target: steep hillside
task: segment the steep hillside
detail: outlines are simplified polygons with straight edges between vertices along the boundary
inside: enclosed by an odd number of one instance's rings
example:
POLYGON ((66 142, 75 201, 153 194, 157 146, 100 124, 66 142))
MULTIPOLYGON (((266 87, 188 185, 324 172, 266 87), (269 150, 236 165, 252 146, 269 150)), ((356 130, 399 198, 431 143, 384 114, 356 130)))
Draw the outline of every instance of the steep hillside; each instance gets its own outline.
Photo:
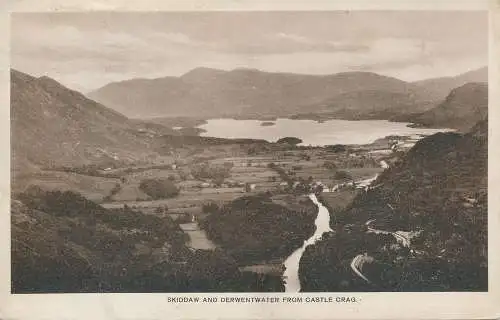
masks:
POLYGON ((455 133, 439 133, 424 139, 417 143, 400 162, 384 172, 374 183, 375 188, 357 196, 346 211, 335 213, 334 233, 317 245, 309 248, 301 261, 301 272, 304 291, 487 291, 487 122, 484 121, 475 126, 473 131, 464 135, 455 133), (370 283, 355 274, 353 267, 361 260, 365 263, 359 267, 370 283), (399 236, 386 233, 400 231, 399 236), (404 246, 404 241, 409 242, 409 247, 404 246))
MULTIPOLYGON (((109 84, 87 95, 92 98, 125 114, 132 117, 167 116, 245 116, 249 117, 288 116, 292 113, 302 113, 315 108, 338 95, 358 91, 380 91, 408 95, 412 101, 428 100, 433 98, 426 93, 425 88, 421 88, 397 79, 367 72, 349 72, 323 76, 264 72, 252 69, 236 69, 231 72, 205 68, 198 68, 178 78, 172 77, 153 79, 135 79, 109 84)), ((392 107, 391 100, 386 100, 390 106, 383 105, 383 109, 392 107)))
POLYGON ((67 88, 51 78, 45 77, 36 78, 15 70, 11 70, 11 124, 12 162, 14 170, 21 169, 25 171, 30 168, 69 165, 79 165, 91 163, 97 164, 102 161, 126 161, 139 158, 148 151, 152 135, 168 133, 168 129, 157 125, 150 127, 144 123, 133 123, 123 115, 87 98, 80 93, 67 88))
POLYGON ((447 96, 452 89, 459 87, 467 83, 473 82, 488 83, 488 67, 484 67, 479 69, 470 71, 456 76, 450 77, 445 77, 428 79, 415 82, 413 84, 425 89, 433 95, 439 97, 443 99, 447 96))
POLYGON ((488 85, 484 83, 468 83, 452 90, 443 102, 434 108, 422 113, 413 115, 408 118, 411 122, 425 126, 432 127, 444 127, 455 128, 465 132, 469 131, 477 122, 486 119, 488 112, 488 85))
POLYGON ((281 284, 279 279, 270 279, 239 271, 233 260, 220 251, 191 251, 185 246, 186 236, 175 222, 167 216, 161 217, 145 214, 127 207, 116 209, 106 209, 72 192, 45 192, 38 188, 31 188, 16 196, 12 203, 12 293, 118 292, 201 292, 254 291, 269 290, 269 286, 278 291, 281 284))

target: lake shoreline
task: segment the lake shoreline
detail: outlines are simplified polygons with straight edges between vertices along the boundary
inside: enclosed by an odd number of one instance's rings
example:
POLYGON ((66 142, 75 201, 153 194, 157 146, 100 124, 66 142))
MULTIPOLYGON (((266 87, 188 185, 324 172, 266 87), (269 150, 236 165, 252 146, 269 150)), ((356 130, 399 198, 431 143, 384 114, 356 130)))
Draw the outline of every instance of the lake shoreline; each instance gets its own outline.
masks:
POLYGON ((192 135, 201 136, 206 132, 200 127, 212 120, 225 119, 239 120, 243 121, 248 120, 261 121, 260 125, 264 127, 276 125, 276 121, 280 119, 297 120, 309 120, 318 123, 322 123, 333 120, 354 121, 385 121, 393 123, 405 123, 408 128, 421 129, 445 129, 440 127, 426 124, 403 121, 406 118, 396 117, 387 118, 375 117, 343 117, 320 114, 296 114, 292 115, 275 115, 271 116, 259 115, 230 115, 218 117, 197 117, 181 116, 165 117, 161 116, 139 119, 160 124, 171 128, 183 135, 192 135))
POLYGON ((444 128, 413 128, 411 123, 403 122, 392 122, 388 120, 341 120, 335 119, 322 122, 311 120, 298 120, 286 118, 277 118, 272 126, 262 125, 268 121, 254 120, 243 120, 228 118, 209 119, 205 124, 200 125, 196 128, 205 130, 199 136, 204 137, 214 137, 228 139, 239 139, 251 137, 271 142, 275 142, 285 137, 295 137, 303 141, 298 146, 323 146, 339 144, 346 145, 364 145, 373 143, 379 139, 391 136, 402 136, 429 135, 445 131, 452 131, 452 129, 444 128))

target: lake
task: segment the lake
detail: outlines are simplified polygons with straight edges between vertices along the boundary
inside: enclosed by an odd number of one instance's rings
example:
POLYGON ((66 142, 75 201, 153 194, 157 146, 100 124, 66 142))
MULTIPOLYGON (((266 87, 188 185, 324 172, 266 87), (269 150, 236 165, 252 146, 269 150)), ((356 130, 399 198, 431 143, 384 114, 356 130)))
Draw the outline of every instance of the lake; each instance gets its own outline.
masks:
POLYGON ((225 118, 223 119, 211 119, 197 127, 206 130, 199 135, 224 138, 244 138, 263 139, 272 142, 284 137, 295 137, 299 138, 303 141, 302 145, 321 145, 344 144, 366 144, 371 143, 378 139, 391 135, 396 135, 405 136, 422 134, 423 135, 430 135, 438 132, 451 131, 447 129, 412 128, 407 126, 410 123, 392 122, 385 120, 362 120, 358 121, 340 120, 329 120, 321 123, 313 120, 281 119, 274 121, 275 125, 269 126, 263 126, 261 120, 238 120, 225 118))

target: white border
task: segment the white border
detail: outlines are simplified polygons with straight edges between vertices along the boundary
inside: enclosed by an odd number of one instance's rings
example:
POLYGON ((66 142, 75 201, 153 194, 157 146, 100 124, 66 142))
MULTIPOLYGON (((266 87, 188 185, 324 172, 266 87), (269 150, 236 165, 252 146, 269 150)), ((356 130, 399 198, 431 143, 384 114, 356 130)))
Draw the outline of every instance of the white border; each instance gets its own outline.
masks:
MULTIPOLYGON (((143 0, 132 3, 126 0, 91 1, 75 0, 15 0, 8 4, 0 4, 3 10, 0 22, 0 77, 2 106, 0 110, 2 146, 5 151, 0 153, 0 205, 2 210, 0 235, 5 244, 0 251, 1 273, 0 319, 180 319, 352 319, 438 319, 486 319, 500 318, 500 291, 498 250, 500 225, 498 211, 500 172, 494 165, 500 162, 500 154, 494 145, 499 146, 498 111, 496 107, 499 103, 498 90, 500 82, 496 57, 500 57, 498 42, 500 35, 500 1, 468 0, 379 0, 323 1, 317 0, 289 1, 240 0, 228 1, 197 1, 143 0), (362 300, 357 304, 321 304, 315 303, 287 304, 173 304, 166 301, 175 294, 66 294, 10 295, 10 234, 9 201, 10 197, 9 142, 10 133, 9 124, 9 12, 28 11, 70 11, 93 10, 149 11, 246 10, 385 10, 487 10, 490 9, 490 65, 489 158, 489 293, 364 293, 342 294, 331 293, 313 294, 302 294, 302 296, 353 296, 362 300)), ((222 294, 216 296, 252 296, 256 294, 222 294)), ((178 294, 182 296, 212 296, 208 294, 178 294)), ((260 296, 290 296, 286 294, 260 294, 260 296)))

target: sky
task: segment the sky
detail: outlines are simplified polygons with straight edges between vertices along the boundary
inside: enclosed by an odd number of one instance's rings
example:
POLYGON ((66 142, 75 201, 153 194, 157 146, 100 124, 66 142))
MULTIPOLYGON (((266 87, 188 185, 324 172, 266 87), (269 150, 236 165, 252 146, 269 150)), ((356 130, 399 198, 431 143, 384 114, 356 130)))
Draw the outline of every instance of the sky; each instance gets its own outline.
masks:
POLYGON ((197 67, 207 67, 228 70, 239 68, 253 68, 265 71, 310 74, 329 74, 348 71, 368 71, 391 76, 408 81, 454 75, 488 65, 488 16, 486 11, 306 11, 268 12, 91 12, 13 13, 11 17, 11 67, 36 76, 47 75, 76 90, 88 92, 111 82, 135 78, 154 78, 168 76, 179 76, 197 67))

